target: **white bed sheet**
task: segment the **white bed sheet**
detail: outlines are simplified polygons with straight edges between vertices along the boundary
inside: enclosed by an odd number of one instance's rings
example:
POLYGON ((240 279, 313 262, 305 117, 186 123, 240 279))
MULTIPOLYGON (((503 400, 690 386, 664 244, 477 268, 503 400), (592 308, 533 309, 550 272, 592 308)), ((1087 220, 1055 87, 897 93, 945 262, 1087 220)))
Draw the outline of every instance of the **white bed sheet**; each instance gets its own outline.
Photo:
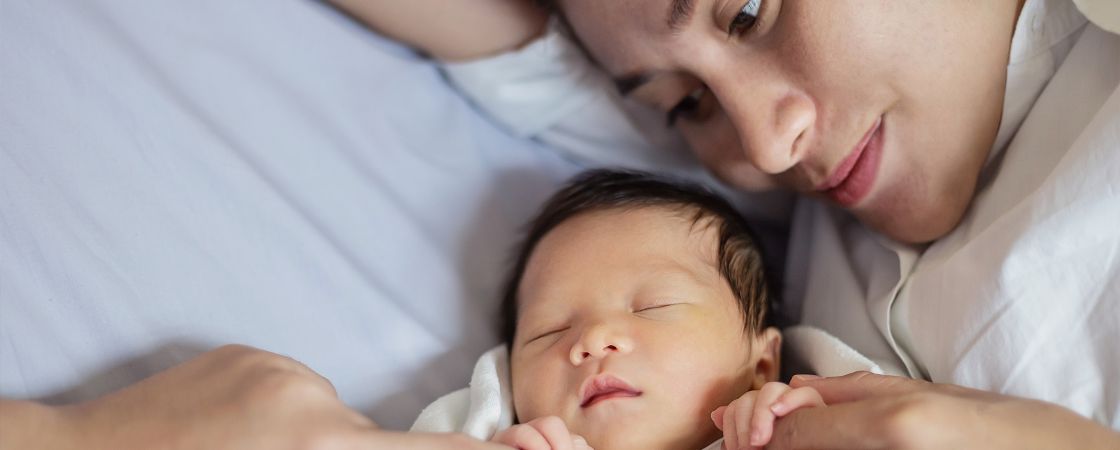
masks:
POLYGON ((245 343, 294 357, 331 379, 346 402, 389 428, 405 428, 428 401, 463 385, 477 356, 497 342, 493 314, 503 265, 518 228, 557 184, 579 168, 530 141, 515 139, 493 126, 452 91, 430 63, 360 27, 324 5, 312 1, 0 0, 0 396, 66 402, 95 397, 226 342, 245 343))

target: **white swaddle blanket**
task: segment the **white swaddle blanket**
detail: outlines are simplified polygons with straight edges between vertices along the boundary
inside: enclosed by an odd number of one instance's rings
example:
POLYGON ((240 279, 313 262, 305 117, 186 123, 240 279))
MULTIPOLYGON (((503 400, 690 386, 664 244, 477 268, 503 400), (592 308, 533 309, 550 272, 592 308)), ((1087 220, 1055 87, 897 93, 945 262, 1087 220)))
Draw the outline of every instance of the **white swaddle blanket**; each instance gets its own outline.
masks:
MULTIPOLYGON (((504 345, 500 345, 483 354, 476 363, 469 386, 441 397, 424 409, 413 424, 410 431, 427 432, 460 432, 481 440, 489 440, 497 431, 513 426, 514 418, 507 349, 504 345)), ((802 325, 798 325, 783 330, 783 339, 788 353, 796 356, 808 371, 824 376, 837 376, 863 370, 882 374, 879 365, 860 354, 843 342, 820 329, 802 325)), ((721 441, 717 441, 705 449, 718 449, 721 441)))

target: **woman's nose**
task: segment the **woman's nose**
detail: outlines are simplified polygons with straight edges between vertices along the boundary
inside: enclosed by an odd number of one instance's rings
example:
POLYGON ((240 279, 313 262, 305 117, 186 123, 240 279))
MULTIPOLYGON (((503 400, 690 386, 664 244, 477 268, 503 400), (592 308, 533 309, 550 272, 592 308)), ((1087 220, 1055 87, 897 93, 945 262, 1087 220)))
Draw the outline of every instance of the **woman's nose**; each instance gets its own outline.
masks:
POLYGON ((783 79, 780 73, 758 74, 762 71, 752 71, 752 78, 748 80, 732 77, 720 80, 724 86, 712 86, 721 106, 738 135, 740 147, 750 163, 761 172, 772 175, 783 173, 797 165, 806 155, 809 149, 809 135, 813 128, 816 118, 816 108, 812 98, 783 79))
POLYGON ((601 359, 613 354, 630 352, 632 348, 632 341, 616 328, 604 324, 590 327, 579 337, 570 350, 569 357, 573 365, 578 366, 589 360, 601 359))

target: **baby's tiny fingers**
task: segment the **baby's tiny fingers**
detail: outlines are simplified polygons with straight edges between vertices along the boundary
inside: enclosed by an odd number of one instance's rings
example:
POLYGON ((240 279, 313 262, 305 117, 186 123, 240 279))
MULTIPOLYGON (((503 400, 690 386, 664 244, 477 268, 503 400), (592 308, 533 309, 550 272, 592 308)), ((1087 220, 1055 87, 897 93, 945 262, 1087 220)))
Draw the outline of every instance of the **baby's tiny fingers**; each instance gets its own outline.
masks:
POLYGON ((725 441, 730 440, 732 444, 736 444, 732 448, 738 449, 748 445, 750 427, 749 425, 754 406, 756 404, 758 391, 750 391, 729 405, 728 413, 732 415, 731 427, 724 429, 725 441))
POLYGON ((770 409, 770 405, 774 403, 786 392, 790 390, 789 386, 778 382, 768 382, 759 391, 754 407, 749 427, 750 429, 749 442, 751 446, 761 447, 768 443, 772 434, 775 416, 770 409))
POLYGON ((559 417, 553 416, 547 416, 530 421, 528 424, 536 429, 544 438, 547 442, 551 450, 572 450, 574 441, 565 423, 559 417))
POLYGON ((789 391, 785 393, 775 402, 770 407, 771 411, 778 417, 782 417, 791 412, 797 409, 805 407, 817 407, 826 405, 818 391, 810 387, 800 387, 789 391))
POLYGON ((530 426, 524 425, 515 425, 515 426, 497 433, 491 441, 523 450, 550 450, 551 446, 540 432, 530 426))
POLYGON ((737 401, 732 403, 729 407, 724 410, 722 418, 722 426, 719 427, 723 432, 724 438, 724 442, 727 448, 733 450, 739 450, 735 424, 737 411, 735 408, 737 401))
POLYGON ((720 406, 714 410, 711 414, 711 418, 716 427, 721 431, 723 431, 723 420, 724 416, 727 406, 720 406))

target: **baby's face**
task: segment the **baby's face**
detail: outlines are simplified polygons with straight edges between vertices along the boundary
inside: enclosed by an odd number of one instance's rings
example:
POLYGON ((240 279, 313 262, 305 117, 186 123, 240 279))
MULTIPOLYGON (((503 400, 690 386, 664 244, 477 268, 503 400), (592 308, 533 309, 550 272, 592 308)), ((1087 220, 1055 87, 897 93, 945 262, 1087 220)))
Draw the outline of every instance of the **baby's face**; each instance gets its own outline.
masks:
POLYGON ((541 240, 528 262, 519 290, 520 311, 511 359, 515 408, 521 423, 552 414, 561 417, 572 432, 584 436, 596 450, 701 448, 720 436, 710 419, 710 412, 776 376, 777 333, 772 331, 757 336, 745 331, 737 300, 717 269, 718 232, 715 226, 695 225, 687 214, 660 207, 649 207, 636 210, 592 212, 565 221, 541 240))

